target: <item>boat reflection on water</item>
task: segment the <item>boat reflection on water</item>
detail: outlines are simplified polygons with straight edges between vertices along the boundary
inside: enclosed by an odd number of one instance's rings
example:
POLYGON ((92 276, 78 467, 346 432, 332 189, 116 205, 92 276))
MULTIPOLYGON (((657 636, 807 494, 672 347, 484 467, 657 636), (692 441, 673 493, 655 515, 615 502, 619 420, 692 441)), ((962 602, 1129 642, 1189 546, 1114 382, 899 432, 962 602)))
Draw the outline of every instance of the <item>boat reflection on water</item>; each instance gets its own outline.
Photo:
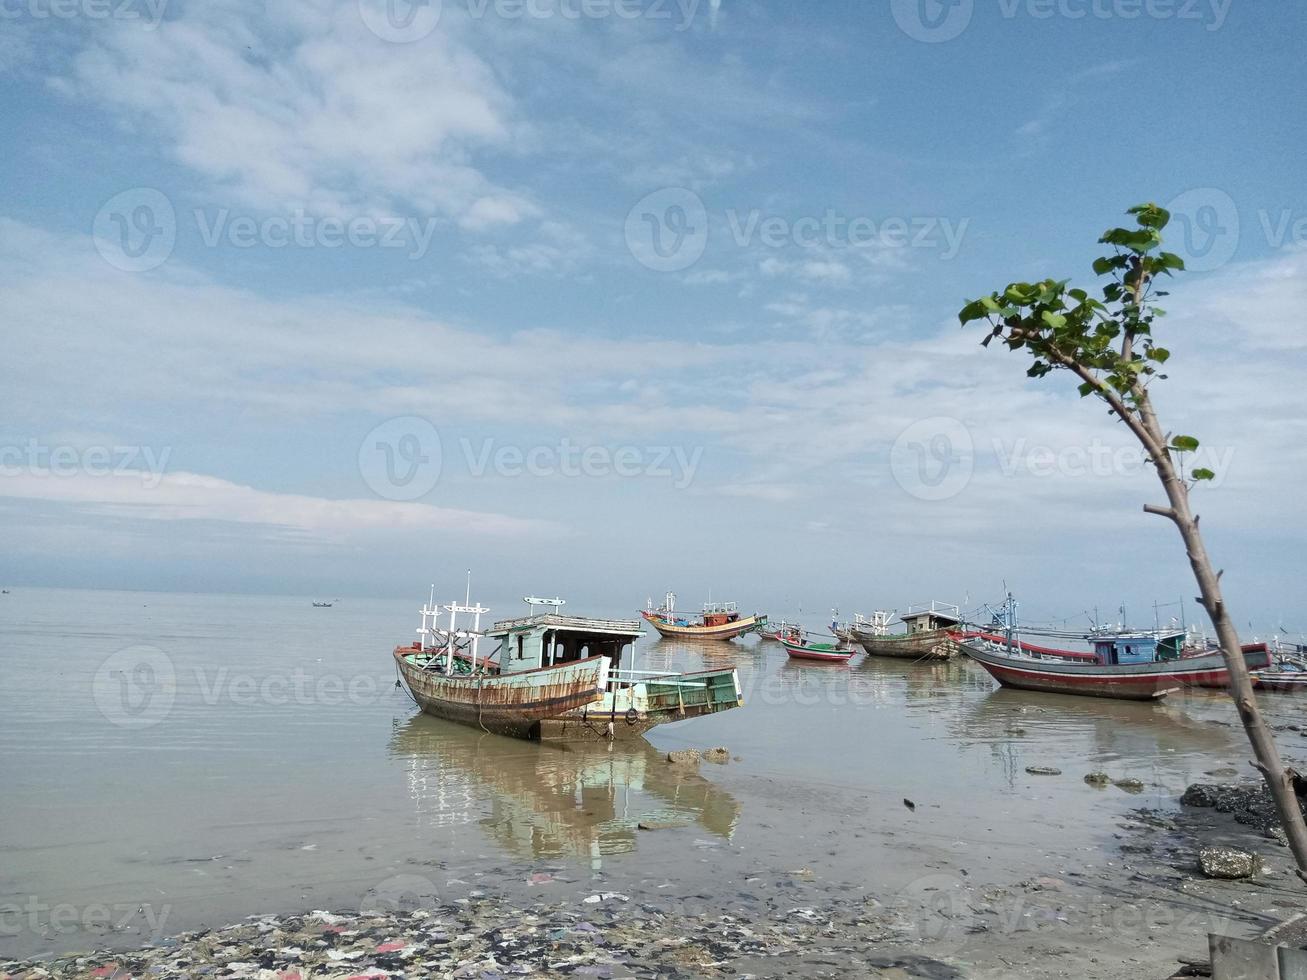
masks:
POLYGON ((964 658, 945 660, 934 659, 919 661, 868 656, 855 663, 854 669, 860 682, 873 685, 891 691, 900 691, 906 704, 944 697, 958 697, 964 693, 990 691, 993 687, 992 681, 981 671, 972 668, 964 658))
POLYGON ((639 822, 695 823, 713 835, 728 839, 733 835, 740 815, 740 803, 695 770, 667 764, 665 756, 647 742, 555 744, 516 742, 423 715, 396 724, 390 745, 391 756, 406 764, 410 791, 421 825, 428 829, 476 823, 487 836, 519 858, 582 858, 598 871, 605 856, 636 850, 639 822))
POLYGON ((1026 764, 1058 765, 1080 774, 1096 769, 1108 769, 1115 775, 1138 775, 1154 786, 1168 787, 1178 793, 1215 759, 1231 749, 1230 730, 1171 713, 1152 703, 1043 694, 1000 688, 976 700, 957 717, 956 737, 965 742, 990 745, 1015 781, 1026 764))
POLYGON ((744 640, 728 643, 720 641, 677 637, 660 639, 641 650, 639 668, 657 671, 690 671, 721 668, 733 665, 746 669, 759 663, 765 656, 762 646, 757 642, 744 640))

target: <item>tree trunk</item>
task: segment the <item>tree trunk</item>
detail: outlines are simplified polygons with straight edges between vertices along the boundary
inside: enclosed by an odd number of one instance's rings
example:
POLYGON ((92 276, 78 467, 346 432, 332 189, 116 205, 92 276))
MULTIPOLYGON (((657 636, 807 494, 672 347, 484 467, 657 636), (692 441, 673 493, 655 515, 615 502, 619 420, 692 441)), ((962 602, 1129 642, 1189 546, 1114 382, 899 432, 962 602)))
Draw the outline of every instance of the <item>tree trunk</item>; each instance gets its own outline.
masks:
POLYGON ((1183 539, 1200 592, 1200 600, 1213 623, 1230 678, 1230 692, 1254 752, 1256 768, 1261 771, 1274 800, 1281 822, 1297 864, 1299 877, 1307 882, 1307 827, 1298 801, 1293 774, 1285 769, 1272 734, 1261 714, 1236 630, 1222 598, 1218 574, 1214 571, 1203 542, 1196 517, 1191 512, 1187 485, 1176 471, 1145 390, 1138 401, 1144 427, 1162 449, 1159 454, 1149 447, 1170 504, 1169 512, 1149 507, 1150 512, 1161 513, 1175 523, 1183 539))

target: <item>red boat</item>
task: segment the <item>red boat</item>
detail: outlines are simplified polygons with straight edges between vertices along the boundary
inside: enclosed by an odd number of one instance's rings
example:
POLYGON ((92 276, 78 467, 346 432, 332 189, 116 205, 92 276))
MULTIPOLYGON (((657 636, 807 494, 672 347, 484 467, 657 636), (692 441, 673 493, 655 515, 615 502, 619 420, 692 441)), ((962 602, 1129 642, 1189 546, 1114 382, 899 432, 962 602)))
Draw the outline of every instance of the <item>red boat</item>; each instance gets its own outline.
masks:
MULTIPOLYGON (((1250 672, 1259 671, 1270 666, 1271 662, 1267 643, 1244 644, 1241 649, 1250 672)), ((1228 672, 1221 672, 1218 674, 1203 674, 1197 679, 1189 682, 1191 686, 1206 688, 1226 689, 1230 686, 1228 672)), ((1197 657, 1209 656, 1213 652, 1220 656, 1220 649, 1199 651, 1195 653, 1185 653, 1182 657, 1182 661, 1189 661, 1197 657)), ((1261 675, 1254 675, 1255 683, 1261 675)))
MULTIPOLYGON (((1025 650, 1026 644, 1010 646, 1005 642, 976 637, 961 644, 961 650, 987 670, 1000 684, 1017 689, 1132 700, 1157 700, 1187 685, 1207 687, 1228 687, 1229 675, 1220 651, 1156 660, 1156 650, 1168 640, 1145 634, 1117 634, 1107 637, 1093 637, 1096 652, 1091 661, 1078 651, 1062 651, 1066 658, 1059 659, 1052 648, 1036 648, 1039 652, 1025 650)), ((1265 650, 1245 650, 1245 658, 1251 671, 1270 663, 1265 650)))
POLYGON ((780 641, 791 658, 831 663, 847 663, 854 655, 854 651, 841 648, 835 644, 821 643, 812 643, 803 638, 796 642, 788 638, 781 638, 780 641))

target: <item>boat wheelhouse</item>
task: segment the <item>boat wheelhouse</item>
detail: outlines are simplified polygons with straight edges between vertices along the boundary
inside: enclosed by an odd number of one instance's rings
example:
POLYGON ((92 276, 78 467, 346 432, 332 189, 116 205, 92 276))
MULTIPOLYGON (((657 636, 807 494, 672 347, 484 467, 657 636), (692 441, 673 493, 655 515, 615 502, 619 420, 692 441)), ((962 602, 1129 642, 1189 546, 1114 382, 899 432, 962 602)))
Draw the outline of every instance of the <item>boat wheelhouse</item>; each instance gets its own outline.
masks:
POLYGON ((656 725, 740 706, 743 702, 734 666, 687 674, 635 670, 635 642, 643 633, 638 620, 614 620, 561 614, 564 600, 527 597, 528 615, 495 623, 482 634, 479 617, 490 610, 470 603, 423 607, 419 642, 394 650, 398 668, 415 701, 428 713, 502 734, 537 739, 611 739, 641 735, 656 725), (478 643, 483 638, 498 641, 497 649, 488 657, 479 656, 478 643), (457 618, 461 613, 475 616, 472 630, 458 629, 457 618), (451 615, 446 629, 439 626, 441 607, 451 615))

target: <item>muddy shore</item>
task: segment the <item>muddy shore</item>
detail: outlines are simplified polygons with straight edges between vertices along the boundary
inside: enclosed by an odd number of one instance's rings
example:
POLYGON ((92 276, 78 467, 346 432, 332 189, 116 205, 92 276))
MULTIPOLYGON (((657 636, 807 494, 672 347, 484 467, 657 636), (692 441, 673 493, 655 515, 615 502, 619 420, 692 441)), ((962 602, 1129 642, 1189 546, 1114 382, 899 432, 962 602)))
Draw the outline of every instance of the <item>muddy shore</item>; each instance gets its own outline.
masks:
POLYGON ((760 868, 710 889, 686 889, 656 876, 620 892, 604 889, 604 876, 578 874, 566 865, 500 868, 469 875, 441 862, 399 871, 366 910, 254 917, 240 924, 164 938, 135 950, 0 963, 0 977, 250 977, 265 980, 314 980, 318 978, 450 976, 483 980, 521 976, 558 977, 843 976, 936 979, 1025 977, 1169 977, 1183 959, 1203 959, 1208 931, 1254 937, 1302 908, 1287 849, 1260 828, 1209 806, 1174 809, 1142 808, 1118 823, 1115 852, 1079 867, 1063 861, 1034 877, 999 884, 975 882, 964 864, 933 867, 901 889, 883 891, 871 882, 844 882, 806 868, 760 868), (1265 870, 1253 880, 1207 880, 1197 868, 1197 849, 1219 842, 1260 853, 1265 870), (535 900, 524 903, 519 884, 524 873, 535 900), (422 894, 434 885, 442 900, 422 894))

